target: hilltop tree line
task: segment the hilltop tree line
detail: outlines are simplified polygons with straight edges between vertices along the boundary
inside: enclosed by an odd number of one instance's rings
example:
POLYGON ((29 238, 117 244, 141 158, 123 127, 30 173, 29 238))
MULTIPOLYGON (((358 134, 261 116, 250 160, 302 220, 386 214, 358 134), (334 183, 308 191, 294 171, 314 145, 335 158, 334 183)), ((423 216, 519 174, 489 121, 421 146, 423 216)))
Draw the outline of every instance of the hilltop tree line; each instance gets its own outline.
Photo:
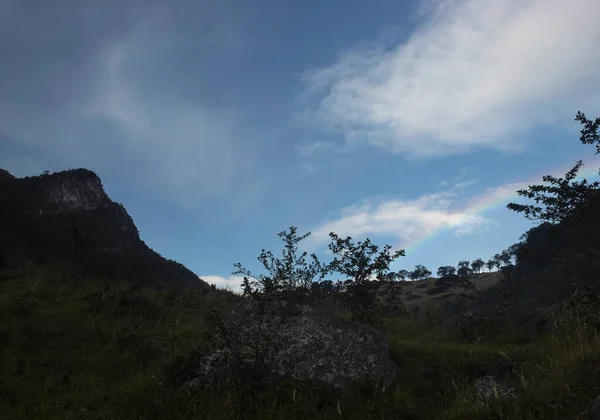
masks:
MULTIPOLYGON (((513 245, 499 253, 496 254, 487 261, 484 261, 481 257, 472 261, 464 260, 459 261, 456 267, 449 265, 439 267, 436 273, 438 277, 449 277, 455 275, 466 277, 475 274, 480 274, 485 267, 490 272, 495 268, 499 270, 504 267, 512 265, 514 260, 516 260, 517 252, 522 243, 513 245)), ((432 277, 432 272, 423 265, 416 265, 414 269, 410 271, 404 269, 390 273, 389 280, 403 281, 410 280, 414 281, 426 279, 432 277)))

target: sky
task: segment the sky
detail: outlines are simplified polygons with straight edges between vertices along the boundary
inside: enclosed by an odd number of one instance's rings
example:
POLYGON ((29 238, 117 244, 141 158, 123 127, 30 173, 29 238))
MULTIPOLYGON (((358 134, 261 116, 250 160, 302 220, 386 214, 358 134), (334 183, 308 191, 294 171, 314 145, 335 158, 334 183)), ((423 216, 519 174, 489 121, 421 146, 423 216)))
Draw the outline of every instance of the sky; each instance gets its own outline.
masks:
POLYGON ((264 247, 279 253, 283 244, 276 234, 292 226, 311 234, 302 248, 327 260, 328 232, 403 249, 407 252, 390 267, 395 271, 423 264, 435 273, 438 267, 480 257, 486 259, 514 243, 533 224, 505 207, 518 189, 540 182, 543 174, 563 175, 579 158, 587 162, 583 174, 592 180, 600 165, 592 147, 579 144, 578 109, 593 117, 600 116, 600 3, 596 0, 454 0, 290 1, 84 0, 78 1, 0 0, 0 165, 18 177, 83 167, 98 173, 110 198, 125 205, 148 245, 167 258, 177 260, 209 282, 238 291, 241 279, 231 274, 237 261, 258 274, 262 273, 256 258, 264 247))

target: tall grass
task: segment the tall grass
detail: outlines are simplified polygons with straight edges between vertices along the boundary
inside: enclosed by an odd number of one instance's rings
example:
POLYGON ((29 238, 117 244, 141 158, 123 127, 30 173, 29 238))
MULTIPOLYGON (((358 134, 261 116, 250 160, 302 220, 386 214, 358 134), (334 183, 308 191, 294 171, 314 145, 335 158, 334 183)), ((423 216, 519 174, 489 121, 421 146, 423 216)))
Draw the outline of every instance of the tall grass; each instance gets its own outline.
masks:
MULTIPOLYGON (((398 366, 398 382, 394 388, 375 393, 357 390, 344 395, 336 395, 311 384, 288 383, 279 388, 261 392, 253 401, 241 401, 239 390, 229 389, 219 393, 187 390, 179 385, 195 365, 194 355, 202 345, 210 328, 207 318, 208 307, 227 313, 239 299, 229 293, 171 292, 135 288, 128 284, 83 277, 75 270, 59 266, 32 266, 0 282, 0 418, 13 419, 167 419, 243 419, 247 418, 286 419, 562 419, 575 418, 600 391, 600 336, 579 319, 526 340, 515 338, 522 333, 508 327, 472 343, 462 342, 459 336, 439 322, 443 314, 433 311, 420 317, 398 317, 385 320, 382 329, 388 341, 390 354, 398 366), (517 399, 481 407, 475 402, 474 381, 487 373, 517 385, 517 399)), ((320 308, 345 313, 336 301, 320 302, 320 308)))

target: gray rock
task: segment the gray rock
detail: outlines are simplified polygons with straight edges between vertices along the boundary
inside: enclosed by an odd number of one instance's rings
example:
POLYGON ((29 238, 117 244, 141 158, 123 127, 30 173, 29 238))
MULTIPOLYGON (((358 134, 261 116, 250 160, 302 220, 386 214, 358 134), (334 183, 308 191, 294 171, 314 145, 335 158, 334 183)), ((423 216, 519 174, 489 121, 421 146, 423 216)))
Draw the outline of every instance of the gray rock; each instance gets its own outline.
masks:
POLYGON ((475 386, 477 405, 481 406, 493 401, 504 400, 511 397, 516 397, 514 386, 508 382, 502 381, 493 376, 488 375, 478 378, 475 382, 475 386))
POLYGON ((356 384, 372 387, 392 385, 396 378, 397 368, 388 355, 388 346, 381 333, 366 325, 341 318, 332 314, 318 312, 305 305, 279 305, 268 310, 261 320, 255 304, 245 303, 235 308, 225 320, 222 331, 210 338, 202 350, 195 378, 187 383, 188 387, 214 387, 234 379, 254 379, 262 385, 269 386, 285 380, 311 380, 342 390, 356 384), (260 323, 262 333, 259 342, 259 359, 258 377, 249 374, 254 371, 258 327, 260 323))

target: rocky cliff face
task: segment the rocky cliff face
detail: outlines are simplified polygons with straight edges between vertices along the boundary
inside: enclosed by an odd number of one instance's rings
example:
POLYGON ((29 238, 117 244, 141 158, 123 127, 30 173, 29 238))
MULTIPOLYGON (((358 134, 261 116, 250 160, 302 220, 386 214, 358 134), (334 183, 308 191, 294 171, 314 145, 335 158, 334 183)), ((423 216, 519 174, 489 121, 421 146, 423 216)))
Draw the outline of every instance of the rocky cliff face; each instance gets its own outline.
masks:
POLYGON ((0 251, 5 254, 18 249, 34 260, 42 262, 54 257, 71 259, 94 274, 132 279, 152 285, 162 286, 207 285, 182 265, 164 258, 152 250, 141 240, 136 226, 123 205, 112 201, 107 195, 100 179, 94 172, 84 169, 78 169, 32 177, 16 178, 4 170, 0 170, 0 251))
POLYGON ((48 182, 43 186, 44 190, 44 202, 54 207, 54 212, 97 210, 102 204, 106 204, 110 201, 103 188, 100 178, 90 171, 84 170, 64 172, 48 176, 48 182))

